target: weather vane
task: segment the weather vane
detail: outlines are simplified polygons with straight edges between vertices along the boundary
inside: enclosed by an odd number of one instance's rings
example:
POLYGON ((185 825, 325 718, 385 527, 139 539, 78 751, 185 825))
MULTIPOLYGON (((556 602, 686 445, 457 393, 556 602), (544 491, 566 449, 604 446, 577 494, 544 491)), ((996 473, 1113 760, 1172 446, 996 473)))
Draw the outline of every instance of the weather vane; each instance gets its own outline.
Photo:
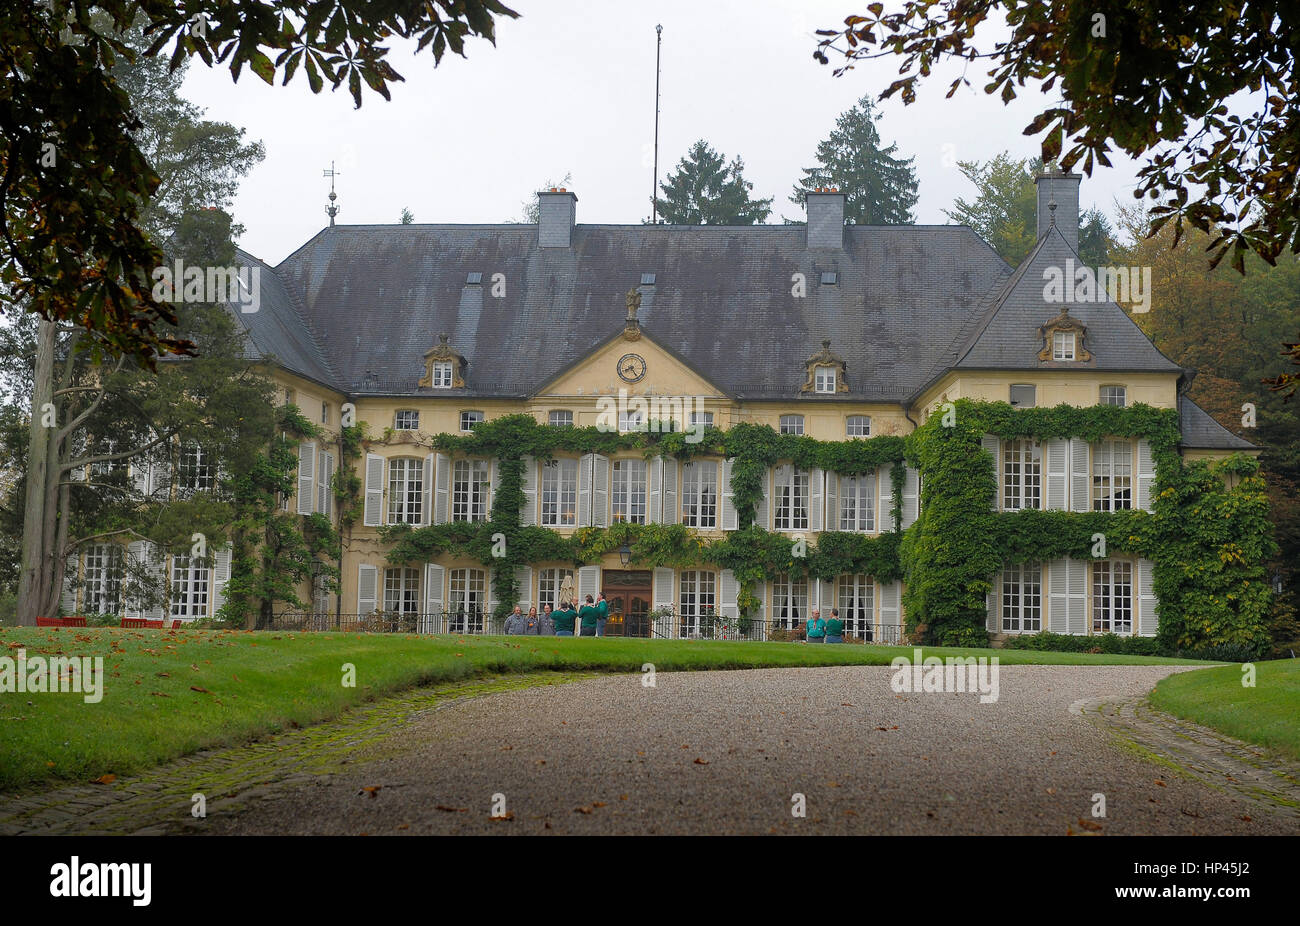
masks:
POLYGON ((326 210, 330 220, 330 226, 335 226, 335 218, 339 211, 339 208, 336 203, 337 196, 334 187, 334 177, 338 176, 342 172, 335 171, 334 162, 331 160, 331 168, 327 170, 323 171, 323 176, 329 177, 331 181, 331 187, 329 195, 330 204, 326 210))

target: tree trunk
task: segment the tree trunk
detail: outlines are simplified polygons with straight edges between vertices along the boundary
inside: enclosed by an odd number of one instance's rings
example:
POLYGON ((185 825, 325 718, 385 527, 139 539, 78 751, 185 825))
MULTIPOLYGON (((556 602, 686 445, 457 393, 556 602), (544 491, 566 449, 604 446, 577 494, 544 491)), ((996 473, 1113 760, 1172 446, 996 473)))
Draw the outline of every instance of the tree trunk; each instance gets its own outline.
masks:
POLYGON ((57 480, 57 459, 52 459, 56 450, 52 439, 58 428, 48 423, 53 410, 54 351, 56 338, 56 325, 48 320, 40 319, 38 330, 31 409, 29 456, 25 496, 21 570, 19 580, 17 615, 19 625, 34 626, 36 617, 42 615, 51 585, 50 563, 45 555, 54 539, 46 534, 54 527, 54 512, 47 512, 51 469, 57 480))

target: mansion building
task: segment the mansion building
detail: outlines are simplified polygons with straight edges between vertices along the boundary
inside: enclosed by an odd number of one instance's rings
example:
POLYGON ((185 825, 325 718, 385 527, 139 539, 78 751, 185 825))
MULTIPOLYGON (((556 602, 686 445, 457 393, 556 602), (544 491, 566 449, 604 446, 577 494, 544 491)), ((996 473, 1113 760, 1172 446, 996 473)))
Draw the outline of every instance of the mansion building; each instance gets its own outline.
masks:
MULTIPOLYGON (((619 395, 681 410, 680 428, 753 422, 831 442, 908 434, 948 401, 964 398, 1033 407, 1144 404, 1178 411, 1184 460, 1255 450, 1218 424, 1184 395, 1193 373, 1163 356, 1115 301, 1051 301, 1043 283, 1051 269, 1079 265, 1079 176, 1049 172, 1037 179, 1038 243, 1018 268, 1010 266, 968 226, 845 226, 845 195, 834 190, 807 194, 807 224, 745 227, 577 224, 577 196, 565 190, 542 191, 536 224, 329 226, 274 268, 240 252, 242 263, 260 269, 261 301, 256 313, 232 312, 248 332, 250 352, 277 383, 280 399, 323 427, 321 438, 300 444, 298 486, 287 510, 338 518, 330 481, 343 458, 339 430, 351 415, 370 437, 355 466, 364 496, 361 517, 344 532, 337 592, 318 582, 300 592, 315 613, 347 622, 362 614, 467 615, 454 631, 480 632, 496 603, 490 566, 452 554, 417 564, 388 562, 380 527, 490 520, 500 462, 435 450, 433 435, 469 433, 477 423, 520 412, 554 428, 590 426, 619 395)), ((557 452, 553 460, 524 459, 522 523, 561 533, 620 523, 683 524, 709 539, 739 528, 729 460, 697 455, 685 460, 630 450, 610 454, 557 452)), ((1119 555, 1095 561, 1067 558, 1009 566, 994 578, 986 625, 991 633, 1155 634, 1157 614, 1149 561, 1119 555)), ((596 565, 537 561, 516 568, 520 607, 556 605, 562 584, 570 578, 580 597, 605 591, 624 633, 695 636, 706 614, 738 615, 740 584, 731 571, 701 562, 697 568, 644 568, 612 552, 596 565), (670 604, 674 615, 651 625, 645 616, 670 604)), ((999 508, 1086 511, 1150 508, 1155 465, 1145 439, 999 441, 988 435, 983 444, 996 461, 999 508)), ((755 523, 813 543, 823 530, 878 534, 910 527, 919 513, 920 479, 909 467, 903 480, 900 523, 893 521, 890 467, 848 477, 784 462, 769 468, 755 523)), ((852 573, 827 581, 777 573, 757 585, 757 619, 770 628, 801 624, 812 609, 837 607, 850 635, 895 642, 903 622, 900 583, 852 573)), ((189 618, 215 614, 231 569, 225 551, 210 566, 181 557, 152 557, 173 582, 170 606, 147 616, 189 618)), ((64 609, 102 609, 106 551, 84 550, 64 609)), ((617 426, 634 430, 644 420, 625 410, 617 426)), ((150 557, 147 543, 136 543, 125 555, 150 557)), ((212 478, 196 457, 194 479, 212 478)))

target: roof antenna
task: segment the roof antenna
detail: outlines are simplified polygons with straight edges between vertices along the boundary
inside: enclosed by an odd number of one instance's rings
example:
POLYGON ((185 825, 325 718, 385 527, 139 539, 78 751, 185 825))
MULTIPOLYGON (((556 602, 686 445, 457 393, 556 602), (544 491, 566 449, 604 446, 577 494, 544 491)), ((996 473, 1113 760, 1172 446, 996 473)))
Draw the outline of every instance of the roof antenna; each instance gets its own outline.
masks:
POLYGON ((335 218, 339 211, 339 208, 336 203, 337 196, 334 187, 334 177, 342 173, 335 170, 333 161, 331 161, 331 169, 323 171, 323 176, 329 177, 331 181, 331 187, 329 195, 330 204, 325 211, 329 214, 331 228, 335 225, 335 218))
POLYGON ((658 187, 657 172, 659 141, 660 81, 660 59, 663 26, 657 24, 656 65, 655 114, 653 167, 652 196, 652 224, 657 224, 657 203, 658 187))

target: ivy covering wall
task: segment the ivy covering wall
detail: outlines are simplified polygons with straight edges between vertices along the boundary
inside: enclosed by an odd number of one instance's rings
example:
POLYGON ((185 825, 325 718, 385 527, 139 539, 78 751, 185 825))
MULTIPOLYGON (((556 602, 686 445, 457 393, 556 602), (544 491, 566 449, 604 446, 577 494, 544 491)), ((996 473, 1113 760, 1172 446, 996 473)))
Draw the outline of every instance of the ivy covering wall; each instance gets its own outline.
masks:
MULTIPOLYGON (((1255 459, 1239 454, 1220 462, 1184 464, 1177 451, 1179 436, 1177 412, 1140 405, 1015 409, 1006 404, 958 400, 947 415, 936 414, 910 435, 831 441, 778 433, 766 425, 742 423, 724 431, 709 427, 695 444, 678 432, 613 433, 592 428, 553 428, 521 413, 483 422, 467 434, 437 434, 431 446, 445 453, 498 458, 499 474, 490 520, 428 526, 394 525, 380 528, 392 564, 411 564, 449 555, 466 557, 494 569, 493 596, 500 617, 518 600, 515 567, 544 562, 590 564, 628 544, 633 568, 714 566, 733 570, 740 584, 739 605, 743 617, 755 614, 755 585, 781 572, 825 581, 847 573, 867 573, 883 583, 903 579, 907 628, 919 641, 952 645, 987 644, 985 596, 1002 564, 1065 557, 1090 560, 1096 533, 1105 534, 1108 554, 1141 556, 1154 562, 1154 589, 1160 601, 1158 643, 1172 649, 1222 645, 1263 646, 1270 591, 1263 566, 1272 549, 1263 483, 1255 459), (717 539, 680 524, 616 524, 606 528, 580 528, 567 537, 553 529, 521 525, 524 456, 547 460, 558 454, 636 451, 688 460, 697 456, 731 457, 733 501, 741 528, 717 539), (1120 438, 1149 440, 1156 469, 1152 512, 994 511, 995 463, 980 443, 986 433, 1003 439, 1120 438), (921 473, 920 514, 907 531, 867 535, 826 530, 799 552, 792 537, 752 524, 768 468, 782 462, 854 476, 893 463, 890 523, 901 523, 904 460, 921 473), (504 557, 494 557, 494 535, 504 535, 504 557)), ((356 504, 356 482, 340 493, 341 508, 356 504)))

